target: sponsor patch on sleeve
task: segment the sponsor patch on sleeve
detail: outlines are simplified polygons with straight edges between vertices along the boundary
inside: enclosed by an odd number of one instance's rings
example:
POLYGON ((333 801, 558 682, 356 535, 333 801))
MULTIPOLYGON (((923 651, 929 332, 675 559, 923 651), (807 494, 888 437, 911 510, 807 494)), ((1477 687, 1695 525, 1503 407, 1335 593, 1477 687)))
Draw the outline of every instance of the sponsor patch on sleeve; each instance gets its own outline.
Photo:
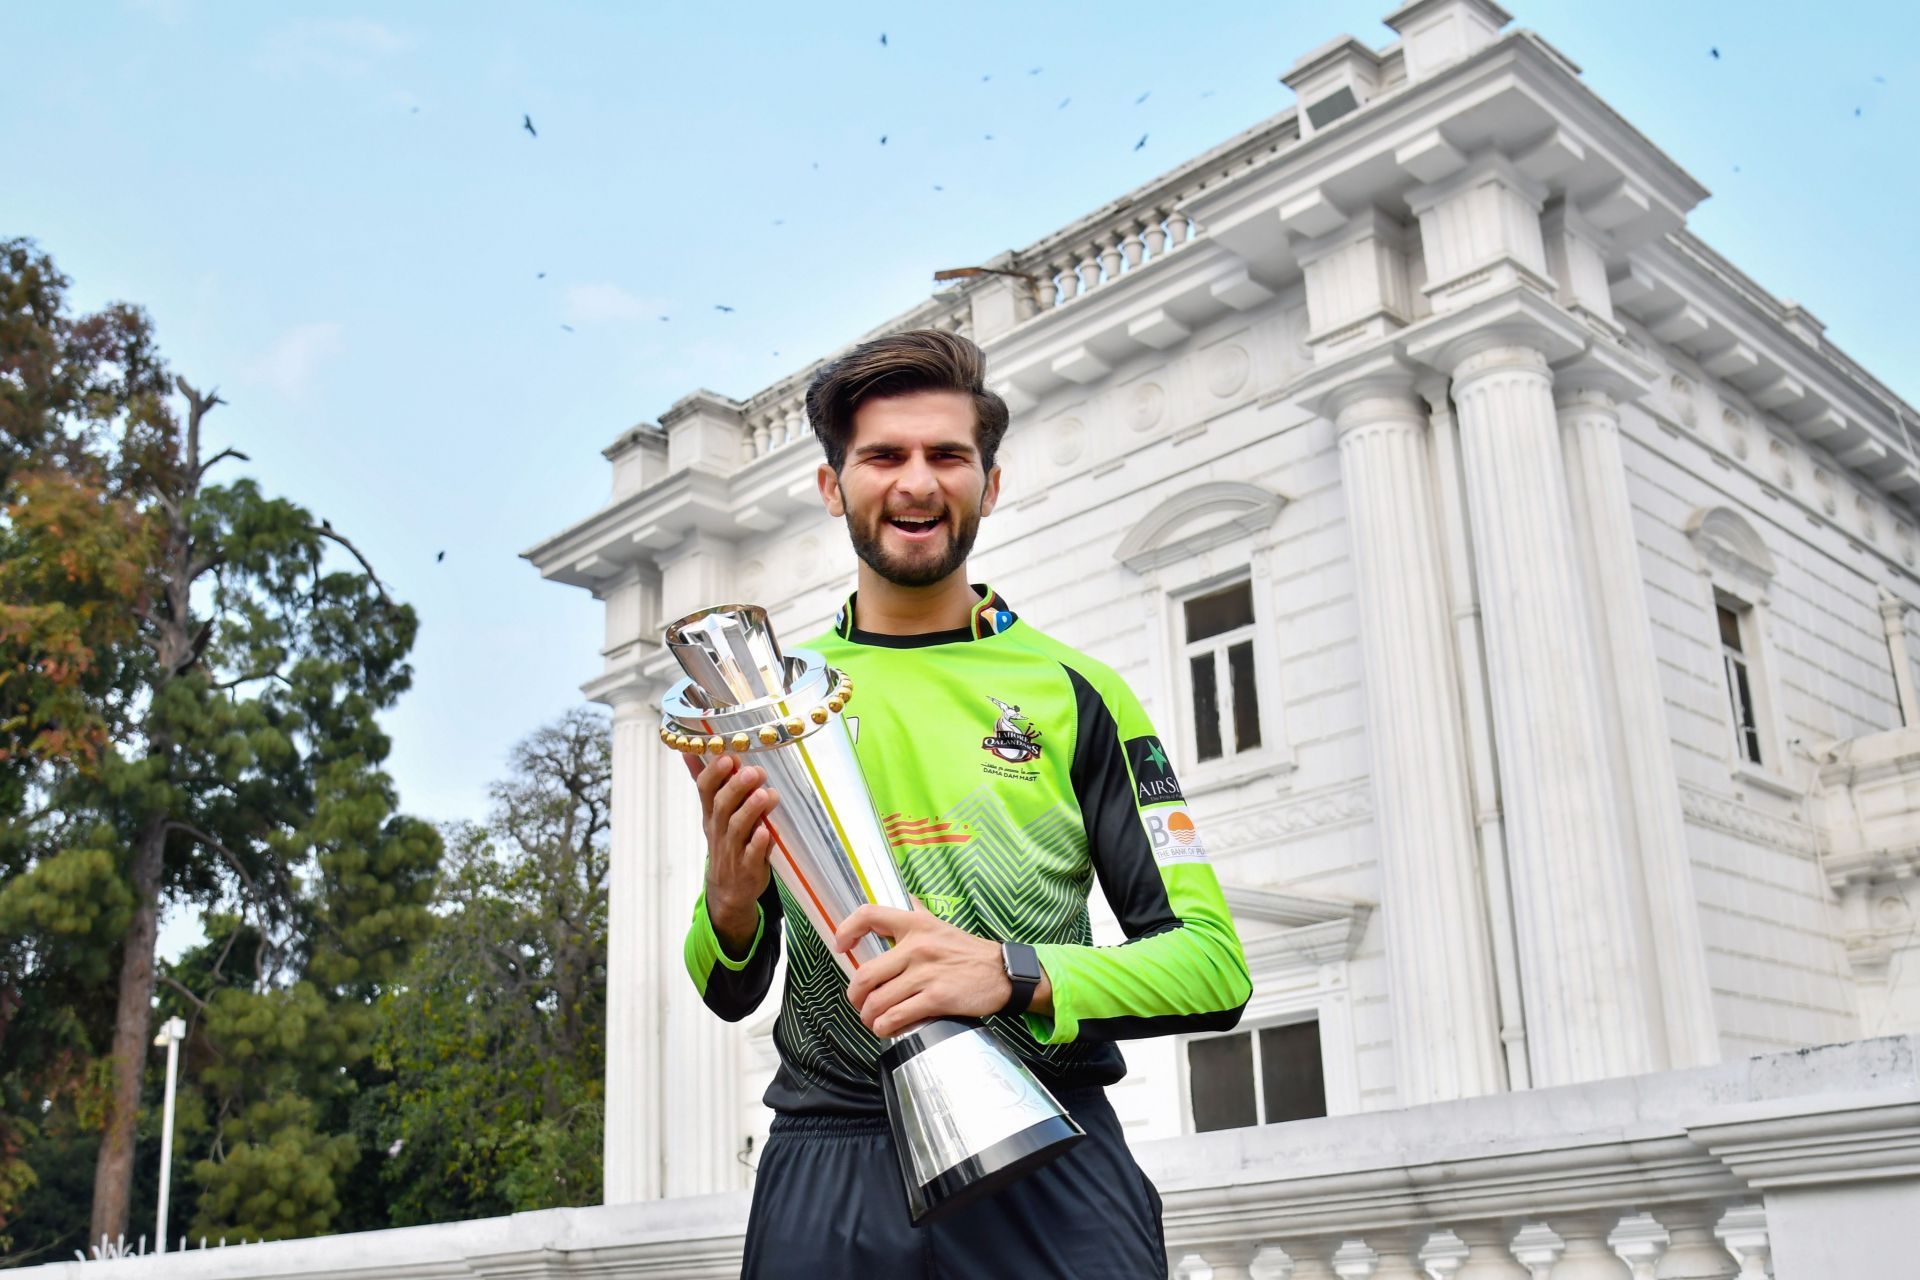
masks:
POLYGON ((1207 850, 1191 814, 1184 806, 1175 808, 1154 810, 1141 813, 1156 862, 1161 865, 1183 862, 1206 862, 1207 850))
POLYGON ((1157 736, 1148 735, 1130 739, 1126 743, 1126 755, 1136 788, 1139 807, 1172 802, 1184 802, 1184 797, 1168 756, 1157 736))

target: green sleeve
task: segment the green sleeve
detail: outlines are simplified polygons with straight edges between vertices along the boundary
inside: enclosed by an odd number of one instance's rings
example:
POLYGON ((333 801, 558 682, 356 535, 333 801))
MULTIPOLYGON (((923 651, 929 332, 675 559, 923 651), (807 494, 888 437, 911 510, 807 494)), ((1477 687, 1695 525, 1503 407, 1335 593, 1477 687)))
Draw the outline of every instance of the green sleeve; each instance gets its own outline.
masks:
POLYGON ((783 912, 776 883, 771 882, 756 904, 757 917, 756 932, 745 957, 736 958, 728 954, 711 924, 703 892, 697 899, 683 949, 686 968, 705 1004, 726 1021, 739 1021, 758 1007, 770 986, 780 949, 780 928, 783 912))
POLYGON ((1027 1015, 1027 1026, 1039 1043, 1061 1044, 1085 1037, 1117 1039, 1232 1028, 1252 992, 1244 952, 1201 837, 1160 740, 1136 698, 1117 676, 1089 664, 1091 677, 1068 664, 1077 704, 1077 733, 1072 774, 1096 874, 1128 941, 1111 947, 1043 943, 1035 948, 1052 987, 1053 1016, 1027 1015))

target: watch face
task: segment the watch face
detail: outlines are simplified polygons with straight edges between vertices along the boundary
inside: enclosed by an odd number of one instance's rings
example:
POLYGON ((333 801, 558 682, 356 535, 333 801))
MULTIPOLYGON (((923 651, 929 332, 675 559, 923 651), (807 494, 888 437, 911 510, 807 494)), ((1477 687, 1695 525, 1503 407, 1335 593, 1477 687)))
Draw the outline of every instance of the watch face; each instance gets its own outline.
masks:
POLYGON ((1037 984, 1043 975, 1035 952, 1029 946, 1022 944, 1010 944, 1003 947, 1004 963, 1009 977, 1017 981, 1037 984))

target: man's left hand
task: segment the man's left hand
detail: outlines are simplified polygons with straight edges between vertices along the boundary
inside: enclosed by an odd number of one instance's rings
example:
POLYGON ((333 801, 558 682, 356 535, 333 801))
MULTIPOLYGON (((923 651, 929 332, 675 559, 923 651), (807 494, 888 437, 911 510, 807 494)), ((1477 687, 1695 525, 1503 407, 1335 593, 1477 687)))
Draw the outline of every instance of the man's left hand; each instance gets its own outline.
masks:
POLYGON ((912 911, 870 904, 859 907, 841 921, 834 940, 835 951, 845 953, 868 931, 893 939, 893 947, 871 961, 863 961, 849 984, 848 998, 860 1012, 862 1023, 878 1037, 888 1038, 922 1021, 941 1016, 983 1017, 1001 1011, 1013 990, 1005 970, 1000 943, 981 938, 951 924, 923 908, 912 911))

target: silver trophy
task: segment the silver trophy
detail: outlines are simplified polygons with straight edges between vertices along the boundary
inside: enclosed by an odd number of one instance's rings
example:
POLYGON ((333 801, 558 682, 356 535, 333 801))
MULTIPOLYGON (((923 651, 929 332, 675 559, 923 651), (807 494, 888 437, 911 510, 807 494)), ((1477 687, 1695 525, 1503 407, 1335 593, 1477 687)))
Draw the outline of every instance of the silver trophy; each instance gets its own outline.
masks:
MULTIPOLYGON (((866 902, 912 910, 840 712, 853 694, 852 681, 809 651, 782 654, 763 608, 732 604, 702 610, 665 627, 666 642, 686 674, 663 698, 662 741, 689 757, 731 755, 761 766, 781 797, 770 817, 773 869, 830 951, 838 922, 866 902)), ((894 1037, 880 1058, 883 1093, 914 1226, 924 1225, 1004 1186, 1062 1153, 1085 1136, 1083 1130, 1001 1040, 976 1020, 955 1017, 923 1021, 894 1037)), ((871 932, 837 959, 848 977, 891 945, 871 932)))

